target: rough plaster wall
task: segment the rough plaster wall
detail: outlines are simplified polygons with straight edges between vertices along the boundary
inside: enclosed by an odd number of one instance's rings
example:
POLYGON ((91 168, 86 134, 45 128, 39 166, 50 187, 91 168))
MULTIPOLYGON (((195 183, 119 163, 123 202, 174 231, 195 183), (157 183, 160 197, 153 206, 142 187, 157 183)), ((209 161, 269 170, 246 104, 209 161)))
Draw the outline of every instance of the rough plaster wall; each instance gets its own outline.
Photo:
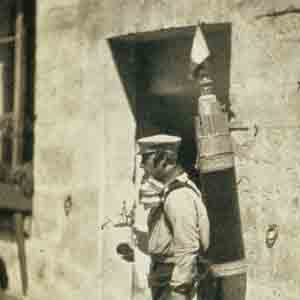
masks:
POLYGON ((30 291, 29 299, 83 299, 87 296, 92 299, 97 299, 99 295, 97 276, 99 272, 98 259, 99 205, 103 192, 102 178, 103 162, 103 118, 102 75, 101 60, 103 54, 101 41, 91 41, 84 33, 80 25, 75 22, 65 26, 59 22, 71 16, 62 6, 72 6, 72 1, 50 1, 38 2, 37 16, 36 99, 35 105, 37 118, 35 132, 36 136, 34 166, 35 186, 33 236, 27 244, 30 278, 30 291), (70 194, 72 201, 71 213, 66 217, 64 210, 64 202, 70 194))
MULTIPOLYGON (((232 109, 238 119, 257 123, 261 128, 255 139, 252 131, 245 133, 237 133, 233 135, 237 151, 236 164, 240 195, 240 202, 246 253, 249 264, 249 273, 247 299, 282 299, 295 300, 299 298, 299 259, 295 256, 300 245, 296 237, 299 227, 298 213, 299 203, 299 128, 282 128, 292 122, 300 122, 297 86, 299 78, 299 37, 300 17, 296 14, 290 14, 275 18, 265 18, 257 19, 256 16, 276 10, 284 9, 292 5, 299 5, 298 1, 170 1, 101 1, 100 5, 90 2, 92 9, 88 14, 94 18, 94 24, 90 23, 86 30, 94 33, 95 37, 109 37, 129 33, 196 24, 198 20, 206 22, 232 22, 232 60, 230 97, 232 102, 232 109), (267 224, 278 223, 280 230, 280 236, 278 242, 273 249, 267 249, 264 243, 267 224), (102 25, 99 31, 95 30, 100 21, 102 25), (275 125, 277 129, 263 127, 275 125)), ((119 288, 115 293, 116 300, 122 295, 119 288)))
MULTIPOLYGON (((104 212, 106 216, 115 216, 121 212, 122 202, 126 201, 128 206, 132 205, 132 201, 137 194, 133 184, 134 159, 135 121, 132 111, 127 99, 127 95, 117 69, 112 60, 112 56, 109 56, 104 71, 106 75, 104 100, 105 124, 105 133, 103 141, 105 145, 105 176, 104 212)), ((105 285, 103 299, 118 299, 122 294, 122 298, 130 299, 130 287, 132 272, 131 265, 121 259, 116 253, 115 249, 119 242, 130 242, 130 231, 126 228, 115 229, 108 227, 105 231, 103 243, 104 258, 103 275, 105 285), (117 286, 123 286, 125 287, 121 294, 116 294, 117 286)), ((132 80, 131 76, 127 76, 128 81, 132 80)))
POLYGON ((299 229, 299 177, 300 173, 299 158, 299 136, 300 108, 299 104, 300 96, 297 90, 297 83, 300 74, 299 47, 299 37, 300 18, 296 15, 286 15, 273 20, 267 19, 251 22, 244 19, 239 21, 239 30, 235 32, 236 43, 233 44, 232 81, 231 99, 234 111, 239 118, 257 123, 261 128, 257 136, 253 138, 253 132, 245 135, 236 135, 235 140, 239 143, 237 161, 237 175, 241 179, 240 190, 240 200, 249 267, 249 297, 257 297, 258 293, 266 299, 298 299, 300 294, 299 269, 299 257, 295 250, 299 248, 299 242, 295 237, 299 229), (280 239, 273 249, 267 249, 264 244, 266 226, 273 223, 278 224, 280 229, 280 239), (299 128, 287 128, 297 123, 299 128))

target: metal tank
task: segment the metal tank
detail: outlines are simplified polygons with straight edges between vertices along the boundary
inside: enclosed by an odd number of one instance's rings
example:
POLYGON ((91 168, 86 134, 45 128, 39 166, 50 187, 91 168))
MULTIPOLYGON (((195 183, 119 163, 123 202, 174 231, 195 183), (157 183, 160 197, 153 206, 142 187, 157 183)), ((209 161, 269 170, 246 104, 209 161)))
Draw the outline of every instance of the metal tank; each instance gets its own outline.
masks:
POLYGON ((213 275, 216 279, 208 294, 208 300, 246 300, 247 265, 246 265, 238 198, 235 175, 234 164, 234 156, 229 127, 229 123, 227 114, 213 92, 213 83, 206 71, 202 70, 199 74, 198 78, 201 89, 201 95, 198 100, 198 113, 195 119, 195 136, 198 150, 196 166, 201 175, 201 182, 204 198, 206 198, 207 208, 211 225, 211 236, 210 247, 208 251, 208 257, 212 264, 212 271, 213 275))

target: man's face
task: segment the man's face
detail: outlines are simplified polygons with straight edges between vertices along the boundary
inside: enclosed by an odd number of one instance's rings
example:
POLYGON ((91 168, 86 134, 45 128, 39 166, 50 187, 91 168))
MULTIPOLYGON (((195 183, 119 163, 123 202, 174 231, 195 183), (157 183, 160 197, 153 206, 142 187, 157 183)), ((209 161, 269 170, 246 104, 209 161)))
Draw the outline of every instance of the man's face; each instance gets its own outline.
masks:
POLYGON ((144 169, 144 175, 141 182, 140 191, 139 198, 140 196, 140 201, 144 206, 145 209, 156 207, 161 202, 161 198, 160 194, 164 186, 160 181, 157 175, 158 171, 158 167, 154 163, 156 156, 156 152, 149 153, 143 154, 141 160, 140 167, 144 169))
POLYGON ((145 177, 151 176, 157 180, 162 181, 164 181, 165 178, 168 174, 171 165, 168 165, 165 163, 166 161, 163 155, 158 158, 157 156, 161 155, 163 153, 159 152, 150 152, 152 153, 147 153, 143 154, 141 163, 141 167, 144 169, 145 173, 145 177))

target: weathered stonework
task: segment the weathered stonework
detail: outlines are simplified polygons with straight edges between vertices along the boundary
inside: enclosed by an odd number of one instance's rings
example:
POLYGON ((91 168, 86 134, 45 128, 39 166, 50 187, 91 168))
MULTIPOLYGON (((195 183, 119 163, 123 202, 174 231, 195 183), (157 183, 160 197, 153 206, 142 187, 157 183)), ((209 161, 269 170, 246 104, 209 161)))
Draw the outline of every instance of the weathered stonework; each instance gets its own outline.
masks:
MULTIPOLYGON (((254 137, 253 132, 232 134, 237 150, 236 163, 237 179, 239 186, 240 205, 246 252, 249 268, 247 299, 296 299, 299 295, 298 268, 297 257, 291 254, 299 247, 297 240, 293 237, 298 230, 297 214, 299 179, 298 149, 299 131, 299 112, 297 86, 299 75, 298 53, 299 49, 299 33, 300 19, 296 13, 275 18, 255 18, 259 16, 277 10, 284 9, 291 5, 297 5, 296 1, 289 3, 258 1, 208 1, 204 3, 158 1, 135 3, 131 6, 125 2, 110 1, 105 3, 106 7, 101 20, 106 20, 104 37, 116 36, 123 34, 196 24, 198 20, 211 23, 232 22, 232 48, 230 100, 237 119, 259 125, 258 135, 254 137), (279 239, 273 250, 265 247, 265 234, 268 224, 278 223, 280 229, 279 239), (121 16, 108 8, 120 8, 124 4, 121 16), (144 5, 148 9, 139 10, 144 5)), ((120 291, 114 294, 115 299, 119 299, 120 291)))

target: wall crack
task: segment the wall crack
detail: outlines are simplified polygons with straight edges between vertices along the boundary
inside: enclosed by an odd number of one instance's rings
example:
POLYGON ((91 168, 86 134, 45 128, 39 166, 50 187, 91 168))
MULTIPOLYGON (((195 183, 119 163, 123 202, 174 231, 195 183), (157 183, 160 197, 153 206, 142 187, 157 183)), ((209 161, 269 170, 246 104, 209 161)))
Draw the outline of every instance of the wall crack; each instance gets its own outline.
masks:
POLYGON ((293 6, 289 6, 288 8, 282 10, 274 11, 264 14, 256 16, 256 19, 269 18, 274 18, 282 16, 289 14, 300 14, 300 8, 297 8, 293 6))

